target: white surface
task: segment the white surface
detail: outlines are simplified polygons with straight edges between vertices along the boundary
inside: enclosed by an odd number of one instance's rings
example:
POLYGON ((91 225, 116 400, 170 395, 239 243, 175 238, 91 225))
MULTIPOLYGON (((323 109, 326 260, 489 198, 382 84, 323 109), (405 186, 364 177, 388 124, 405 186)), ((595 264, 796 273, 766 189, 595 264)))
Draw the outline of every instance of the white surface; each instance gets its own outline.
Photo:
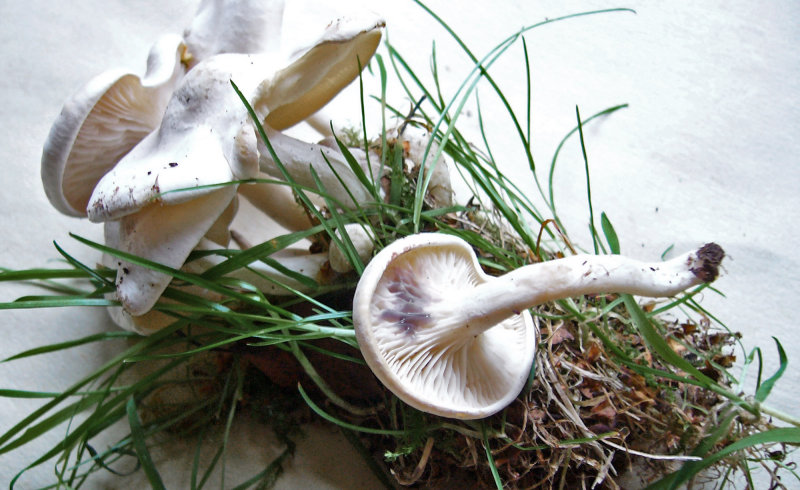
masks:
MULTIPOLYGON (((586 127, 595 214, 606 211, 617 228, 625 253, 648 259, 657 258, 670 243, 679 251, 713 239, 722 245, 730 256, 717 286, 728 296, 724 299, 708 294, 704 304, 732 329, 742 332, 748 349, 759 344, 767 353, 766 373, 774 371, 777 359, 770 336, 781 338, 791 363, 771 398, 771 404, 796 414, 800 347, 793 320, 800 233, 794 223, 798 215, 800 107, 799 3, 786 0, 757 5, 743 0, 727 2, 579 2, 498 2, 503 8, 484 2, 431 2, 431 7, 446 19, 479 57, 522 25, 577 11, 618 6, 634 7, 638 14, 616 13, 575 19, 535 30, 527 36, 533 74, 533 151, 543 180, 557 142, 574 126, 576 104, 584 117, 615 104, 629 103, 631 107, 586 127)), ((38 178, 41 146, 64 100, 91 77, 113 66, 142 67, 150 44, 160 32, 180 32, 195 12, 194 1, 86 1, 62 3, 0 0, 0 66, 5 67, 0 84, 0 185, 5 233, 0 245, 2 267, 23 268, 40 266, 56 256, 52 239, 91 263, 96 257, 67 237, 69 231, 100 240, 101 227, 60 215, 47 203, 38 178)), ((419 73, 426 73, 433 37, 446 91, 457 86, 470 67, 444 32, 413 2, 371 2, 386 17, 390 39, 419 73)), ((102 310, 55 310, 51 311, 7 311, 0 313, 0 358, 45 343, 112 328, 102 310)), ((54 391, 63 388, 111 355, 112 345, 21 362, 0 365, 0 387, 54 391)), ((324 471, 319 456, 331 446, 325 438, 307 440, 282 487, 319 485, 363 487, 353 476, 366 470, 343 442, 324 471)), ((576 138, 564 148, 556 174, 556 201, 573 238, 588 249, 585 177, 576 138)), ((520 185, 533 190, 517 138, 508 131, 508 120, 485 84, 481 85, 483 113, 494 140, 493 150, 507 172, 518 172, 520 185)), ((299 0, 287 7, 287 33, 311 41, 334 9, 334 3, 299 0)), ((491 70, 523 119, 525 90, 521 45, 516 45, 491 70)), ((56 433, 0 458, 0 485, 7 486, 11 469, 20 469, 59 439, 56 433)), ((5 431, 42 402, 0 399, 0 433, 5 431)), ((52 480, 52 465, 46 464, 29 473, 20 488, 36 487, 52 480)), ((348 98, 334 104, 352 117, 358 109, 348 98)), ((4 302, 23 293, 24 289, 1 286, 4 302)), ((462 122, 467 129, 477 127, 473 105, 462 122)))

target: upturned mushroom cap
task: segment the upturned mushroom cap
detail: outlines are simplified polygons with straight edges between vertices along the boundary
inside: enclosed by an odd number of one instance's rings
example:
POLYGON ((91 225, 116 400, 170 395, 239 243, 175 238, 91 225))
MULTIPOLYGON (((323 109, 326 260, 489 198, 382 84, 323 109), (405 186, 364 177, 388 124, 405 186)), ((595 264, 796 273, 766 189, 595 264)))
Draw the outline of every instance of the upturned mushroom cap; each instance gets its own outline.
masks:
POLYGON ((318 111, 345 87, 351 83, 368 63, 379 45, 385 21, 379 16, 367 13, 358 17, 342 17, 331 23, 320 38, 308 49, 303 52, 286 67, 261 85, 258 105, 254 109, 267 114, 265 123, 275 129, 282 130, 294 125, 318 111))
POLYGON ((386 247, 367 265, 356 289, 353 305, 353 319, 359 346, 370 368, 385 385, 406 403, 421 410, 450 418, 473 419, 489 416, 507 406, 521 391, 529 375, 537 342, 538 330, 530 314, 524 311, 477 335, 468 332, 468 325, 454 324, 450 299, 460 297, 465 290, 493 280, 482 271, 473 252, 464 241, 451 236, 438 234, 419 234, 400 239, 386 247))
POLYGON ((158 40, 152 48, 148 57, 146 73, 143 78, 121 70, 114 70, 98 75, 67 101, 52 127, 44 147, 41 164, 41 174, 45 192, 52 205, 64 214, 81 217, 86 215, 86 207, 96 183, 130 150, 158 126, 173 90, 186 71, 181 61, 185 46, 179 36, 167 35, 158 40))
POLYGON ((229 84, 234 77, 245 94, 252 94, 258 84, 264 78, 261 74, 273 67, 274 59, 269 56, 226 54, 213 57, 199 64, 188 73, 175 91, 167 107, 159 128, 148 136, 132 150, 109 172, 99 181, 88 204, 88 219, 98 222, 114 219, 130 214, 155 201, 165 204, 177 204, 214 192, 216 188, 205 187, 257 176, 258 156, 255 133, 245 108, 229 84))

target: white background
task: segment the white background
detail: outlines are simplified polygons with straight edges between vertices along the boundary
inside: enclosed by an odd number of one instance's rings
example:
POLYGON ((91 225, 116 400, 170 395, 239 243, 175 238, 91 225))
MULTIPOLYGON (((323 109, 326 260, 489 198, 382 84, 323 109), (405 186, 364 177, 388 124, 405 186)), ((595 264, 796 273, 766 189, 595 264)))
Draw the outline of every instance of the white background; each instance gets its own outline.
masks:
MULTIPOLYGON (((800 5, 794 1, 619 2, 583 1, 472 2, 431 1, 430 6, 448 22, 478 57, 522 26, 574 12, 613 7, 632 7, 637 13, 613 13, 575 19, 537 29, 526 36, 532 67, 533 150, 542 180, 559 140, 575 126, 575 106, 585 116, 624 102, 631 106, 585 128, 595 212, 606 211, 616 227, 625 254, 656 260, 671 243, 679 252, 713 239, 728 251, 724 275, 716 285, 727 297, 708 294, 703 303, 733 330, 743 332, 746 347, 761 346, 767 355, 766 373, 774 372, 777 358, 771 336, 780 338, 790 359, 789 369, 774 391, 769 403, 796 414, 800 349, 795 319, 798 263, 798 206, 800 135, 799 77, 800 5)), ((0 205, 4 230, 0 243, 0 266, 15 268, 45 266, 57 255, 52 240, 90 263, 98 258, 68 237, 68 231, 99 240, 102 227, 58 214, 46 201, 39 177, 40 148, 63 102, 93 75, 120 65, 141 73, 149 46, 160 33, 183 31, 196 9, 195 1, 89 1, 64 2, 0 0, 0 125, 0 205)), ((370 2, 387 20, 389 39, 420 74, 428 74, 429 56, 435 39, 442 84, 451 95, 472 66, 442 29, 413 2, 370 2)), ((102 310, 8 311, 0 312, 0 359, 35 346, 113 328, 102 310)), ((283 486, 362 487, 370 482, 362 464, 334 432, 323 430, 306 439, 283 486)), ((59 391, 109 357, 116 347, 111 345, 0 365, 0 388, 59 391)), ((584 248, 590 248, 583 162, 575 138, 563 150, 556 173, 556 199, 571 236, 584 248)), ((520 146, 489 87, 481 83, 482 110, 497 159, 522 187, 534 190, 520 146)), ((299 0, 287 6, 284 35, 291 43, 314 40, 329 19, 359 3, 299 0)), ((490 70, 524 121, 525 78, 521 44, 516 45, 490 70)), ((56 432, 0 458, 0 485, 6 486, 12 474, 59 440, 56 432)), ((263 446, 264 432, 242 427, 236 457, 251 475, 273 452, 263 446)), ((42 402, 0 399, 0 433, 5 431, 42 402)), ((52 482, 52 465, 46 464, 26 476, 20 489, 52 482)), ((352 93, 326 111, 333 118, 357 116, 352 93)), ((169 487, 182 488, 185 463, 178 461, 162 472, 169 487)), ((461 121, 466 132, 477 136, 474 104, 461 121)), ((28 290, 2 286, 3 302, 28 290)), ((408 107, 395 85, 395 105, 408 107)))

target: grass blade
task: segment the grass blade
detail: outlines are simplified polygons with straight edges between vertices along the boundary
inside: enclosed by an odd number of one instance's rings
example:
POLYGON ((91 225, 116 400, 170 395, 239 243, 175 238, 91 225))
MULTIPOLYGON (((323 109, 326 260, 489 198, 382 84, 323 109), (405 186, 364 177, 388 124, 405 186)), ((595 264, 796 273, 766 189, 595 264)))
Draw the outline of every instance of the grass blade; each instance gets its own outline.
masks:
POLYGON ((778 370, 769 378, 762 383, 758 388, 755 395, 755 399, 760 402, 763 402, 769 395, 776 382, 784 373, 788 364, 788 358, 780 342, 777 338, 773 337, 777 347, 779 355, 779 360, 780 364, 778 370))
POLYGON ((131 436, 134 448, 139 460, 141 467, 144 471, 151 486, 155 490, 166 490, 164 484, 154 464, 146 443, 146 434, 141 424, 137 411, 134 397, 130 397, 126 405, 126 412, 131 431, 131 436))
POLYGON ((618 237, 614 228, 608 217, 605 212, 601 212, 601 227, 605 236, 610 249, 613 254, 620 254, 620 246, 618 237))

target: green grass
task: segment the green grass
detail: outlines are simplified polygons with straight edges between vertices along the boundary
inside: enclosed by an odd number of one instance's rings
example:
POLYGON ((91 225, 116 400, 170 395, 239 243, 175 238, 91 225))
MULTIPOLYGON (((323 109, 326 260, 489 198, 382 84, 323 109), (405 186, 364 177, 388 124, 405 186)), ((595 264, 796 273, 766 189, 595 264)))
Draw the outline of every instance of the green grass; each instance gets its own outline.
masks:
MULTIPOLYGON (((629 409, 643 417, 654 417, 660 442, 675 442, 658 453, 678 461, 687 454, 692 459, 654 483, 651 488, 675 488, 714 464, 750 478, 754 467, 763 464, 797 482, 800 478, 784 457, 800 440, 798 417, 769 408, 765 402, 789 363, 778 339, 779 370, 764 379, 760 348, 743 355, 745 368, 758 367, 758 384, 753 394, 735 392, 739 376, 721 363, 730 346, 707 342, 712 332, 727 335, 726 328, 697 302, 699 288, 649 311, 629 296, 567 299, 534 311, 545 332, 528 388, 502 413, 478 422, 452 421, 417 412, 383 389, 369 404, 340 394, 319 359, 335 360, 338 374, 365 367, 357 352, 348 300, 364 266, 347 235, 340 238, 333 231, 352 221, 371 227, 378 249, 405 235, 425 231, 460 235, 480 251, 481 265, 493 275, 574 250, 558 212, 551 182, 566 139, 578 135, 585 165, 587 213, 595 253, 620 253, 620 240, 609 217, 601 212, 597 228, 583 126, 626 107, 621 103, 583 119, 576 107, 576 124, 558 147, 548 167, 538 169, 531 152, 530 65, 525 37, 532 29, 589 15, 627 12, 622 8, 557 17, 515 32, 478 58, 441 18, 419 3, 461 47, 474 66, 453 94, 443 92, 435 50, 431 62, 433 85, 427 85, 390 42, 373 63, 381 86, 377 95, 366 94, 362 80, 362 115, 365 102, 376 101, 382 109, 381 135, 368 141, 366 115, 359 141, 338 142, 353 171, 375 199, 347 212, 321 188, 301 187, 285 172, 285 180, 316 221, 308 230, 282 235, 248 249, 202 252, 219 254, 225 261, 199 275, 175 270, 73 235, 81 245, 175 277, 157 308, 175 321, 149 338, 113 330, 25 351, 1 361, 9 362, 107 342, 120 343, 116 355, 60 393, 0 389, 0 397, 45 399, 43 404, 0 436, 0 457, 68 424, 61 441, 16 473, 11 486, 29 469, 54 460, 55 487, 78 488, 99 472, 123 473, 122 467, 142 471, 153 488, 163 487, 155 451, 167 437, 196 442, 191 478, 192 488, 226 485, 241 488, 264 488, 276 480, 294 449, 299 425, 311 419, 337 425, 369 460, 367 446, 384 448, 385 461, 369 464, 387 487, 393 480, 381 471, 386 464, 404 478, 437 478, 467 463, 469 474, 483 485, 501 487, 524 469, 559 486, 614 478, 607 465, 641 442, 633 418, 618 417, 624 428, 604 428, 580 392, 566 392, 554 381, 575 374, 554 368, 555 357, 577 365, 593 352, 599 356, 583 368, 611 387, 623 377, 638 388, 624 396, 650 395, 669 407, 656 409, 641 401, 629 409), (352 262, 355 272, 328 284, 295 274, 312 292, 270 298, 250 285, 223 276, 259 261, 280 266, 272 255, 305 239, 326 246, 337 242, 352 262), (243 411, 269 424, 285 448, 274 461, 254 476, 225 475, 226 456, 231 427, 243 411), (503 170, 509 149, 494 150, 484 128, 477 86, 496 95, 519 139, 519 153, 542 200, 529 198, 503 170), (431 128, 441 146, 429 146, 430 163, 415 175, 403 172, 399 150, 385 138, 394 121, 431 128), (474 195, 470 201, 445 209, 432 209, 425 200, 433 168, 449 158, 474 195), (518 115, 491 74, 491 65, 520 45, 529 98, 522 117, 518 115), (253 357, 263 352, 288 356, 299 370, 296 385, 280 386, 260 371, 253 357), (350 154, 349 145, 377 147, 390 180, 387 199, 381 200, 379 177, 365 174, 350 154), (482 141, 470 141, 459 131, 458 118, 470 106, 477 110, 482 141), (92 438, 121 422, 130 432, 104 450, 91 446, 92 438), (386 100, 388 84, 399 84, 415 107, 410 116, 396 108, 405 102, 386 100), (209 464, 201 464, 200 451, 214 430, 222 437, 209 464), (176 402, 159 403, 159 390, 180 390, 186 396, 176 402), (186 292, 184 285, 198 286, 219 295, 213 300, 186 292), (689 318, 677 326, 661 318, 672 311, 689 318), (554 341, 558 326, 570 332, 574 339, 554 341), (794 427, 774 427, 765 417, 779 418, 794 427), (326 204, 323 210, 311 204, 315 195, 326 204), (681 417, 691 411, 699 421, 681 417), (211 481, 216 468, 222 480, 211 481), (675 344, 692 354, 676 352, 675 344)), ((85 265, 59 248, 65 268, 0 272, 1 281, 35 283, 45 293, 0 304, 0 309, 114 306, 104 295, 113 290, 112 272, 85 265)), ((273 152, 262 127, 260 136, 273 152)))

